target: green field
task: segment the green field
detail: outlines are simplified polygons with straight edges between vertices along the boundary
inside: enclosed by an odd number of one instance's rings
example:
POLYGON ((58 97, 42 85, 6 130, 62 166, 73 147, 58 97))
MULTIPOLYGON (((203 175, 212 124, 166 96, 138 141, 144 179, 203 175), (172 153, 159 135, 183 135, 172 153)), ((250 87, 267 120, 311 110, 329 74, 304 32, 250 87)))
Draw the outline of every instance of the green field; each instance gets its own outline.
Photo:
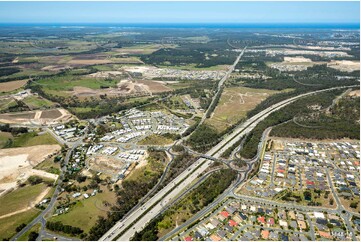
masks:
POLYGON ((27 211, 22 213, 21 213, 8 217, 0 219, 0 240, 4 240, 10 238, 16 234, 16 227, 17 227, 22 224, 27 224, 33 220, 40 212, 40 210, 35 209, 31 209, 27 211))
POLYGON ((81 87, 85 87, 93 89, 99 89, 103 86, 115 87, 119 80, 111 80, 107 81, 103 80, 98 80, 95 78, 86 77, 78 76, 72 76, 68 75, 70 76, 65 76, 46 78, 42 79, 38 81, 33 85, 38 85, 42 87, 46 92, 46 90, 67 91, 72 91, 74 87, 78 86, 81 87))
POLYGON ((40 232, 41 224, 39 223, 37 224, 36 224, 25 233, 17 239, 19 240, 17 241, 27 241, 29 240, 29 236, 31 232, 35 232, 39 233, 40 232))
POLYGON ((29 204, 45 190, 47 186, 43 183, 39 183, 41 184, 32 185, 28 185, 24 187, 19 188, 5 195, 0 197, 0 204, 6 204, 6 206, 0 206, 0 216, 10 213, 18 211, 18 210, 26 208, 29 204))
POLYGON ((12 107, 18 106, 17 105, 17 104, 15 100, 11 98, 12 99, 4 99, 0 100, 0 111, 5 111, 12 107))
POLYGON ((107 212, 98 208, 98 207, 103 205, 101 205, 102 201, 107 201, 111 204, 115 202, 115 194, 104 187, 102 193, 99 193, 95 196, 90 197, 87 199, 83 199, 79 201, 73 206, 70 208, 69 212, 51 218, 48 220, 53 222, 57 221, 61 221, 63 224, 78 227, 84 230, 85 233, 88 233, 90 229, 95 223, 99 216, 106 216, 107 212))
POLYGON ((14 138, 10 146, 6 148, 25 147, 39 145, 45 145, 58 144, 56 140, 49 134, 47 132, 43 134, 39 135, 35 132, 30 132, 21 135, 14 138))
POLYGON ((55 107, 55 104, 52 102, 44 98, 38 96, 32 95, 33 96, 26 97, 23 101, 29 108, 34 109, 41 109, 55 107))

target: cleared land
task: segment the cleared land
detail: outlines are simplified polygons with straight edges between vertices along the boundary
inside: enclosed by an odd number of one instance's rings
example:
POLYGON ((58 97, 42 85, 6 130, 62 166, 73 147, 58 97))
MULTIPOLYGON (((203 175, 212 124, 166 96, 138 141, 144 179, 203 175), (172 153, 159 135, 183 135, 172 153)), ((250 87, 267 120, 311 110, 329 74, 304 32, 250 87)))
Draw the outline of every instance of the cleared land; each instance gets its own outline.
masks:
POLYGON ((51 109, 47 110, 39 110, 26 112, 14 113, 8 113, 0 114, 0 123, 17 124, 43 124, 56 123, 68 121, 73 117, 67 110, 63 109, 51 109))
POLYGON ((243 87, 232 87, 228 88, 225 88, 221 96, 219 103, 210 119, 206 120, 206 123, 215 127, 220 133, 228 127, 236 123, 242 119, 246 117, 247 112, 251 110, 268 97, 278 92, 276 91, 264 89, 255 89, 243 87))
POLYGON ((57 153, 60 149, 60 145, 39 145, 35 146, 27 147, 4 149, 0 149, 0 194, 9 190, 16 187, 18 181, 25 181, 28 177, 32 175, 36 175, 51 179, 57 179, 57 175, 56 175, 39 170, 31 169, 35 166, 41 162, 49 156, 57 153))
POLYGON ((9 92, 13 91, 22 87, 26 84, 28 80, 20 80, 16 81, 13 81, 0 83, 0 91, 3 92, 9 92))
POLYGON ((360 62, 358 61, 356 61, 342 60, 338 61, 334 60, 327 64, 328 67, 333 68, 337 70, 344 71, 344 72, 348 72, 359 71, 360 69, 360 62))

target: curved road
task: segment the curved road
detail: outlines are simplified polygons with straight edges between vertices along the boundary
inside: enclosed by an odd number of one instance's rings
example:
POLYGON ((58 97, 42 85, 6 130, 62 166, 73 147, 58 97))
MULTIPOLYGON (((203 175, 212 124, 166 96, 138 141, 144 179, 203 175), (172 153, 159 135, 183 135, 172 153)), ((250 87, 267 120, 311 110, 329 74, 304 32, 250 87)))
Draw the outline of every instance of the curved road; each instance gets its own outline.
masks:
MULTIPOLYGON (((136 231, 141 231, 147 223, 159 213, 164 207, 160 203, 160 201, 169 201, 174 197, 175 197, 197 178, 197 173, 201 173, 207 169, 213 162, 202 158, 200 158, 171 182, 156 194, 143 205, 141 209, 139 208, 129 215, 118 222, 99 239, 102 240, 114 240, 120 233, 121 235, 118 240, 125 241, 129 241, 136 231)), ((348 88, 351 86, 345 87, 338 87, 315 91, 299 95, 280 102, 271 106, 255 115, 246 121, 232 132, 229 136, 225 136, 223 140, 205 154, 216 158, 220 158, 221 154, 239 140, 239 138, 253 130, 256 125, 272 113, 293 102, 301 98, 318 93, 332 90, 348 88)), ((354 85, 351 87, 355 87, 359 85, 354 85)))

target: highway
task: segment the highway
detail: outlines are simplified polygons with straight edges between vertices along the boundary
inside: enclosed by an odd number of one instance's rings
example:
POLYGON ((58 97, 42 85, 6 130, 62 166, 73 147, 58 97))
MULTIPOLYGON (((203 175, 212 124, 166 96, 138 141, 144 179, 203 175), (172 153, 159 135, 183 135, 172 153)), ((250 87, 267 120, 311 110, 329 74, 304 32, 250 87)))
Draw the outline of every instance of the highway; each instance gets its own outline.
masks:
MULTIPOLYGON (((187 169, 145 203, 143 206, 137 209, 127 216, 118 222, 99 239, 102 240, 114 240, 119 234, 123 234, 117 239, 121 241, 129 241, 136 231, 141 231, 150 220, 163 210, 164 206, 168 204, 171 200, 190 185, 197 178, 198 174, 204 172, 212 163, 212 161, 200 158, 187 169)), ((277 103, 253 116, 238 127, 230 135, 225 136, 223 140, 206 153, 206 155, 218 158, 222 155, 221 154, 239 140, 244 135, 252 131, 255 126, 269 115, 287 105, 301 98, 318 93, 338 89, 349 88, 350 86, 345 87, 338 87, 315 91, 299 95, 277 103)))

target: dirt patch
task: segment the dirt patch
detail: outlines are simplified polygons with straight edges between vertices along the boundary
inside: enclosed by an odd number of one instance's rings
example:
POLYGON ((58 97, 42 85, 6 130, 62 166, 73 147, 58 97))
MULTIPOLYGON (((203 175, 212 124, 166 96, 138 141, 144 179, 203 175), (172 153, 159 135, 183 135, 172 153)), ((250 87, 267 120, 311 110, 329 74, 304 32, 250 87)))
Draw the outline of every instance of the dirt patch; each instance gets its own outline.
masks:
POLYGON ((16 81, 13 81, 0 83, 0 88, 1 92, 8 92, 13 91, 22 87, 26 84, 28 80, 20 80, 16 81))
POLYGON ((143 84, 147 86, 150 92, 154 93, 158 93, 170 91, 174 90, 170 88, 159 82, 155 81, 145 80, 137 81, 137 82, 143 84))
POLYGON ((312 60, 308 58, 306 58, 302 56, 299 56, 295 57, 284 57, 284 62, 294 63, 297 62, 295 63, 300 62, 312 62, 312 60))
POLYGON ((45 119, 54 119, 58 118, 62 116, 62 113, 57 109, 53 109, 55 110, 48 110, 42 111, 40 118, 45 119))
POLYGON ((66 110, 64 109, 50 109, 48 110, 38 110, 26 112, 16 113, 10 113, 0 114, 0 122, 2 123, 17 124, 44 124, 64 122, 68 121, 74 117, 66 110))
POLYGON ((46 66, 41 69, 41 70, 48 71, 55 71, 53 72, 59 71, 66 70, 72 67, 68 66, 69 65, 48 65, 50 66, 46 66))
POLYGON ((48 178, 55 179, 57 178, 57 175, 52 174, 37 170, 31 169, 35 166, 40 163, 45 159, 57 153, 62 148, 58 145, 37 145, 39 146, 24 147, 18 148, 0 149, 0 189, 4 192, 9 189, 16 187, 18 181, 24 181, 31 175, 37 175, 48 178))
POLYGON ((35 112, 22 112, 24 113, 7 114, 0 114, 0 120, 3 119, 13 120, 24 119, 34 119, 35 117, 35 112))
POLYGON ((336 61, 334 60, 327 64, 328 67, 336 69, 342 71, 347 72, 351 72, 360 70, 360 62, 358 61, 352 61, 346 60, 336 61))
POLYGON ((349 92, 348 95, 354 97, 360 97, 360 90, 356 90, 349 92))
POLYGON ((282 141, 276 140, 272 140, 272 148, 270 149, 275 150, 282 150, 284 149, 284 145, 282 141))
POLYGON ((92 170, 106 174, 111 175, 115 175, 121 170, 125 163, 118 159, 110 157, 104 156, 95 156, 97 157, 93 157, 88 160, 88 167, 92 170))

